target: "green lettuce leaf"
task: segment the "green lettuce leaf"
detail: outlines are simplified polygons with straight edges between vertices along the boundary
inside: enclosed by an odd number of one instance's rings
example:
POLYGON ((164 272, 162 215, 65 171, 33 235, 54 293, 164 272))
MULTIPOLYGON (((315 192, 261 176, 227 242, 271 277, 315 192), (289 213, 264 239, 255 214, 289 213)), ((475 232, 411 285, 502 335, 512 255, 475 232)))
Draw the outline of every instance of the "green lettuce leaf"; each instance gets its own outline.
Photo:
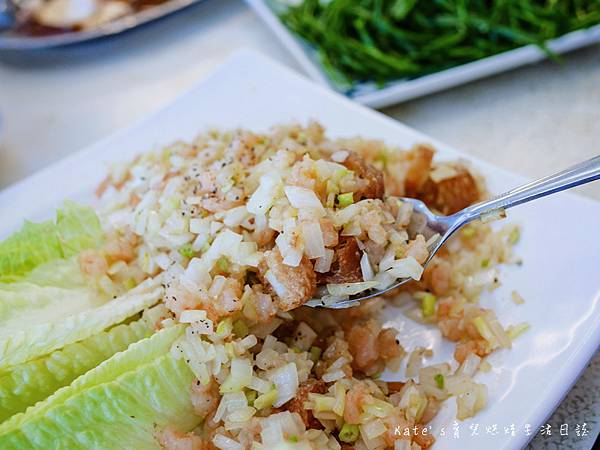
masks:
MULTIPOLYGON (((101 332, 111 326, 119 323, 158 302, 162 295, 163 289, 157 286, 156 280, 149 280, 130 291, 123 296, 105 303, 98 307, 82 311, 76 314, 61 316, 56 320, 39 323, 22 320, 18 329, 12 328, 8 330, 0 329, 0 371, 49 353, 71 343, 79 341, 101 332)), ((32 319, 37 315, 31 312, 32 319)))
POLYGON ((106 296, 101 296, 96 290, 83 287, 69 289, 60 287, 48 286, 43 287, 27 282, 18 282, 9 284, 0 284, 0 335, 5 335, 23 329, 25 323, 28 327, 42 323, 60 320, 67 315, 77 314, 100 306, 106 302, 106 296))
POLYGON ((57 211, 56 223, 49 221, 39 223, 25 222, 21 230, 16 232, 0 243, 0 282, 12 282, 20 279, 37 267, 52 260, 63 259, 74 255, 85 249, 97 247, 102 242, 103 234, 98 217, 91 208, 80 206, 72 202, 66 202, 63 208, 57 211))
MULTIPOLYGON (((70 257, 72 258, 55 260, 40 265, 36 267, 30 272, 21 278, 18 282, 26 282, 42 286, 51 286, 67 288, 89 287, 88 281, 81 271, 76 257, 70 257)), ((0 284, 0 288, 10 285, 11 284, 0 284)))
POLYGON ((147 319, 146 314, 143 318, 128 324, 119 325, 76 343, 70 344, 61 349, 50 354, 16 366, 6 373, 0 375, 0 422, 36 403, 46 398, 60 388, 67 385, 80 375, 93 368, 116 353, 127 349, 130 344, 151 335, 155 325, 147 319))
POLYGON ((64 257, 55 225, 50 221, 36 224, 26 220, 20 231, 16 232, 0 244, 0 281, 9 282, 19 278, 37 266, 51 260, 64 257))
POLYGON ((175 360, 171 354, 166 354, 152 362, 117 377, 113 381, 95 386, 78 393, 64 402, 50 409, 44 414, 27 421, 14 431, 0 435, 0 448, 44 449, 53 448, 76 449, 162 449, 156 439, 156 431, 172 424, 183 430, 189 430, 200 424, 200 418, 194 414, 189 392, 194 376, 183 360, 175 360))
POLYGON ((92 208, 79 205, 73 202, 67 201, 62 209, 57 210, 56 226, 64 257, 69 257, 78 253, 85 249, 93 248, 97 247, 102 239, 103 234, 99 219, 92 208))
MULTIPOLYGON (((71 405, 83 394, 96 388, 100 388, 101 393, 110 383, 117 381, 127 374, 134 374, 145 369, 148 365, 165 355, 170 356, 169 350, 176 339, 182 336, 185 326, 180 325, 160 330, 150 337, 132 344, 123 352, 118 353, 100 364, 75 380, 70 385, 60 389, 45 400, 28 409, 24 413, 16 414, 0 425, 0 448, 30 448, 32 444, 27 445, 15 439, 22 439, 36 434, 36 424, 42 424, 49 417, 60 418, 54 412, 63 405, 71 405)), ((154 380, 139 381, 151 391, 142 396, 142 400, 150 400, 154 403, 169 402, 174 397, 184 398, 189 401, 188 391, 192 376, 187 367, 179 367, 180 375, 173 377, 172 381, 175 385, 181 376, 185 375, 185 389, 177 393, 172 393, 162 398, 163 393, 153 390, 154 380)), ((126 402, 127 397, 114 396, 111 392, 107 392, 105 397, 95 396, 93 402, 99 410, 109 409, 112 403, 126 402)), ((84 420, 83 406, 80 415, 79 411, 64 416, 64 421, 74 420, 79 417, 84 420)), ((144 386, 131 386, 132 391, 138 390, 144 386)), ((136 409, 128 415, 137 416, 136 409)), ((62 448, 73 448, 68 445, 61 445, 62 448)), ((128 448, 118 445, 113 448, 128 448)), ((76 422, 69 424, 79 426, 76 422)), ((80 430, 86 429, 82 424, 80 430)), ((92 445, 86 448, 97 448, 92 445)), ((124 422, 130 422, 127 417, 124 422)), ((44 429, 43 424, 39 429, 44 429)))

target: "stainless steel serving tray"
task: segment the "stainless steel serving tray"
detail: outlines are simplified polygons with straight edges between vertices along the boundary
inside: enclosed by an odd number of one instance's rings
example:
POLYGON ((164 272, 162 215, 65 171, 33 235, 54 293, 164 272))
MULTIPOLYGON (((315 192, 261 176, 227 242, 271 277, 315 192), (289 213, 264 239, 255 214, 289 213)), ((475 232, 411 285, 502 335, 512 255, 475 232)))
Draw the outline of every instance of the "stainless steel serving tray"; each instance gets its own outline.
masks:
POLYGON ((0 33, 0 49, 20 50, 41 49, 49 48, 67 45, 115 35, 161 18, 181 10, 194 4, 199 3, 204 0, 170 0, 163 3, 142 11, 122 17, 97 28, 85 31, 73 32, 69 32, 47 36, 36 36, 20 35, 8 30, 0 33))

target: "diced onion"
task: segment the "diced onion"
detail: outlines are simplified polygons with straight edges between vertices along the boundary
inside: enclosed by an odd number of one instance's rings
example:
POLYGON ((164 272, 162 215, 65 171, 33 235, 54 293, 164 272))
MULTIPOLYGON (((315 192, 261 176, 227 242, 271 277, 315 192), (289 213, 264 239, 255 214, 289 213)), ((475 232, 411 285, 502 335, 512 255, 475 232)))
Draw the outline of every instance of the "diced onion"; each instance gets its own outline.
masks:
POLYGON ((457 398, 457 417, 459 420, 463 420, 473 416, 482 409, 484 408, 487 402, 487 389, 485 385, 476 383, 471 381, 471 386, 469 390, 461 394, 457 398))
POLYGON ((214 446, 222 450, 244 450, 244 447, 240 443, 221 434, 216 434, 212 441, 214 446))
POLYGON ((206 311, 202 310, 183 310, 180 315, 179 322, 184 323, 189 323, 198 322, 207 319, 206 311))
POLYGON ((300 322, 297 327, 293 335, 293 346, 303 351, 308 351, 312 345, 317 336, 317 334, 309 325, 304 322, 300 322))
POLYGON ((250 198, 246 206, 249 213, 256 214, 265 214, 273 204, 276 195, 279 188, 280 178, 275 175, 265 175, 260 178, 259 185, 250 198))
POLYGON ((305 208, 313 208, 323 215, 325 214, 324 208, 317 196, 312 190, 297 186, 286 186, 284 189, 286 196, 293 207, 298 209, 305 208))
POLYGON ((335 296, 345 296, 354 295, 377 286, 379 283, 376 281, 368 281, 364 282, 349 283, 335 284, 327 284, 327 289, 330 295, 335 296))
POLYGON ((247 358, 236 358, 231 363, 229 376, 220 387, 220 392, 223 393, 240 391, 251 383, 253 374, 252 364, 247 358))
POLYGON ((313 259, 323 257, 325 254, 325 248, 320 224, 316 222, 303 222, 301 225, 301 233, 304 240, 305 252, 309 259, 313 259))
POLYGON ((330 270, 334 255, 334 251, 326 248, 324 252, 324 256, 316 259, 314 267, 315 272, 321 273, 325 273, 330 270))
POLYGON ((277 399, 273 404, 274 407, 279 407, 294 397, 298 389, 299 383, 298 374, 296 366, 293 362, 276 369, 270 374, 271 381, 276 385, 278 393, 277 399))
POLYGON ((420 280, 422 274, 424 269, 423 266, 418 263, 416 259, 411 256, 398 260, 394 261, 391 268, 387 272, 398 279, 411 278, 415 280, 420 280))
POLYGON ((530 328, 529 324, 525 322, 515 325, 511 325, 508 327, 506 332, 508 336, 511 340, 515 339, 525 332, 530 328))
POLYGON ((340 370, 326 372, 322 377, 322 380, 327 383, 336 381, 341 379, 345 377, 346 375, 344 371, 340 369, 340 370))
POLYGON ((438 166, 431 171, 429 176, 431 180, 435 183, 439 183, 441 181, 455 177, 458 173, 456 169, 448 164, 438 166))
POLYGON ((235 227, 240 225, 249 215, 249 213, 246 206, 242 206, 236 207, 229 210, 226 213, 223 220, 224 224, 229 227, 235 227))
POLYGON ((364 282, 371 281, 374 279, 374 272, 371 266, 368 256, 364 251, 363 253, 360 262, 361 271, 363 278, 364 282))
POLYGON ((457 372, 463 374, 467 376, 473 376, 476 372, 481 362, 481 358, 477 355, 472 353, 469 353, 459 368, 457 372))
POLYGON ((501 208, 499 208, 485 213, 480 216, 480 221, 483 223, 488 223, 493 221, 500 220, 506 218, 506 213, 505 209, 501 208))
POLYGON ((272 383, 262 379, 255 376, 252 376, 252 378, 248 386, 251 389, 256 391, 260 393, 266 393, 270 391, 272 387, 272 383))
POLYGON ((349 155, 349 152, 344 150, 340 150, 331 154, 331 159, 336 162, 341 163, 345 161, 349 155))
POLYGON ((516 291, 512 291, 511 296, 512 301, 516 304, 519 305, 524 304, 525 302, 524 298, 516 291))
POLYGON ((376 438, 381 435, 387 431, 387 429, 381 420, 377 419, 374 419, 360 426, 361 436, 367 439, 372 439, 376 438))

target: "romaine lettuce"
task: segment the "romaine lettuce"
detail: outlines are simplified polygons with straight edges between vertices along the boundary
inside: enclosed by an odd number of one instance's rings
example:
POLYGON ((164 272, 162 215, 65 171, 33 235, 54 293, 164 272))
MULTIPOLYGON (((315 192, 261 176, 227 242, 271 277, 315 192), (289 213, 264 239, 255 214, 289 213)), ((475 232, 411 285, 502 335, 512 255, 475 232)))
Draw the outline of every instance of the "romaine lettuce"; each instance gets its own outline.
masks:
POLYGON ((63 259, 75 255, 84 249, 98 247, 102 241, 103 235, 99 220, 95 213, 91 208, 78 205, 72 202, 65 202, 65 206, 57 211, 56 223, 49 221, 39 223, 25 222, 21 230, 16 232, 0 243, 0 282, 12 282, 20 279, 37 267, 52 260, 63 259))
POLYGON ((30 327, 41 323, 50 322, 61 319, 66 316, 75 314, 101 306, 107 300, 106 296, 101 296, 96 290, 82 287, 68 289, 54 286, 40 286, 26 282, 17 282, 9 284, 0 284, 0 336, 15 332, 25 327, 30 327))
POLYGON ((87 338, 102 331, 111 326, 116 324, 157 303, 162 296, 163 289, 158 286, 156 280, 149 280, 120 297, 110 301, 96 308, 90 309, 71 315, 65 316, 53 321, 34 324, 23 320, 21 329, 0 330, 0 371, 49 353, 64 346, 87 338))
POLYGON ((93 387, 77 394, 63 403, 52 408, 43 415, 26 422, 16 430, 0 436, 0 447, 16 449, 46 449, 50 448, 111 450, 118 449, 161 449, 155 434, 168 425, 177 424, 178 429, 189 430, 200 424, 201 419, 194 414, 189 391, 194 376, 183 360, 175 360, 169 353, 154 361, 122 375, 113 381, 93 387))
POLYGON ((182 359, 175 360, 169 350, 174 341, 183 334, 184 327, 180 325, 162 330, 151 337, 133 344, 125 351, 115 355, 80 377, 70 385, 59 390, 51 396, 23 413, 14 416, 0 425, 0 448, 24 448, 115 449, 160 448, 155 437, 156 431, 170 424, 176 424, 178 428, 186 431, 196 426, 201 421, 193 412, 189 391, 194 376, 182 359))
POLYGON ((131 323, 119 325, 76 343, 70 344, 61 349, 47 355, 13 367, 10 371, 0 374, 0 422, 36 403, 46 398, 60 388, 67 385, 80 375, 93 368, 116 353, 127 349, 130 344, 151 335, 153 331, 153 324, 143 318, 131 323))

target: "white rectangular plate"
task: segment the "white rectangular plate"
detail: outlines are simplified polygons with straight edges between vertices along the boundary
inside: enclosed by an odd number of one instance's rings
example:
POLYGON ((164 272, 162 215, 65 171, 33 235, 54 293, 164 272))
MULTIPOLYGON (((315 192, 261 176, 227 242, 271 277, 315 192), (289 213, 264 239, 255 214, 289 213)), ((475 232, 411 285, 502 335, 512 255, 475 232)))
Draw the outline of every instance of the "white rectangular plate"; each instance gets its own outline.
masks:
MULTIPOLYGON (((323 69, 315 51, 282 23, 270 5, 279 0, 246 0, 259 16, 302 66, 309 76, 321 84, 343 93, 358 102, 371 107, 380 108, 463 84, 545 59, 547 55, 535 45, 529 45, 429 75, 410 80, 403 80, 389 83, 380 88, 373 83, 362 83, 350 92, 343 92, 337 88, 323 69)), ((588 29, 573 32, 548 42, 548 47, 558 55, 600 41, 600 24, 588 29)))
MULTIPOLYGON (((489 358, 493 371, 477 376, 489 387, 489 406, 474 419, 459 424, 460 440, 453 438, 454 400, 449 400, 434 423, 434 430, 439 436, 443 425, 445 436, 440 436, 436 448, 488 449, 521 448, 529 438, 524 427, 529 424, 533 433, 567 392, 600 343, 600 240, 596 237, 600 226, 600 203, 564 193, 510 211, 509 220, 523 224, 522 240, 515 249, 524 261, 523 267, 504 267, 501 274, 502 286, 484 299, 484 304, 495 308, 504 324, 528 321, 533 328, 516 341, 513 350, 497 352, 489 358), (510 291, 517 289, 527 301, 518 307, 510 301, 510 291), (471 437, 470 424, 480 423, 480 435, 471 437), (484 427, 495 425, 499 431, 498 435, 487 434, 484 427), (515 436, 503 432, 510 424, 515 424, 515 436)), ((365 108, 302 78, 259 54, 242 52, 168 107, 129 128, 93 145, 7 189, 0 193, 0 235, 4 236, 18 227, 24 219, 38 220, 51 216, 54 209, 66 198, 82 201, 92 200, 94 187, 105 177, 107 163, 126 160, 141 152, 151 150, 178 139, 190 139, 212 125, 221 128, 243 127, 255 130, 265 130, 276 124, 316 119, 326 126, 328 134, 334 136, 360 136, 383 139, 389 144, 407 148, 417 142, 430 142, 438 149, 440 158, 471 158, 389 118, 365 108)), ((415 323, 391 308, 386 318, 399 329, 401 342, 409 351, 418 345, 428 345, 435 350, 434 362, 450 359, 454 345, 443 341, 437 329, 415 323)), ((480 161, 472 162, 485 175, 493 192, 499 192, 522 183, 523 179, 480 161)))

